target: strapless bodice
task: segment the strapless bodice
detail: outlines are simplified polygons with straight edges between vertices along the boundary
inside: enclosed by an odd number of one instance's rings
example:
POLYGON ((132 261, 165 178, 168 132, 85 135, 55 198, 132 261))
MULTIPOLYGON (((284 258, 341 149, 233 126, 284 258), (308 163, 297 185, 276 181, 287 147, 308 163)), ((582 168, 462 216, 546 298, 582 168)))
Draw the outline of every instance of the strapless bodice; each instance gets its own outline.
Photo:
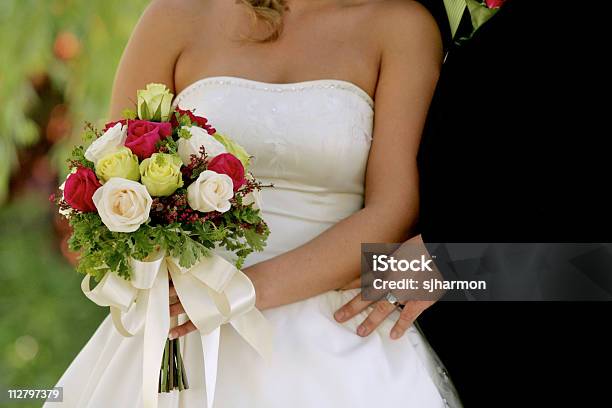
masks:
POLYGON ((251 170, 256 177, 267 183, 272 183, 274 187, 263 191, 263 212, 272 232, 265 254, 254 255, 248 262, 273 256, 305 243, 333 224, 362 208, 363 202, 365 170, 372 137, 373 119, 373 101, 367 93, 352 83, 339 80, 320 80, 289 84, 271 84, 231 77, 213 77, 201 80, 189 86, 178 95, 175 101, 182 109, 194 109, 196 114, 207 117, 218 132, 225 134, 240 144, 254 157, 251 170))

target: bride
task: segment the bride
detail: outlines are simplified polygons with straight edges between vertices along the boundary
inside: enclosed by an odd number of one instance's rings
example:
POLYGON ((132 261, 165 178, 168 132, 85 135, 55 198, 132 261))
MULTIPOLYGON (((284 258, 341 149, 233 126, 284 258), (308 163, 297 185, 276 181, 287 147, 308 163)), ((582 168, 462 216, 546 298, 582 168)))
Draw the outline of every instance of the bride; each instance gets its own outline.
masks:
MULTIPOLYGON (((355 333, 368 311, 341 325, 333 319, 333 312, 357 294, 356 290, 338 291, 360 275, 360 242, 403 242, 415 225, 418 210, 416 156, 422 129, 439 72, 442 49, 435 22, 417 2, 401 0, 154 0, 142 17, 126 49, 117 73, 112 100, 111 117, 119 117, 122 110, 133 105, 132 94, 150 82, 164 83, 178 94, 174 103, 207 117, 220 132, 229 135, 254 156, 252 171, 261 180, 275 185, 263 193, 263 211, 272 233, 265 252, 252 255, 244 270, 256 287, 257 305, 275 329, 274 348, 270 361, 264 361, 229 327, 222 327, 215 408, 352 407, 401 406, 418 408, 459 407, 460 403, 438 359, 416 328, 409 329, 403 337, 393 340, 388 336, 393 323, 388 321, 365 338, 355 333)), ((123 339, 106 319, 60 380, 66 407, 141 407, 142 337, 123 339)), ((190 389, 160 395, 159 407, 204 407, 206 400, 201 368, 201 344, 192 324, 188 322, 172 330, 169 336, 182 338, 190 389)), ((182 306, 174 299, 171 313, 182 314, 182 306)))

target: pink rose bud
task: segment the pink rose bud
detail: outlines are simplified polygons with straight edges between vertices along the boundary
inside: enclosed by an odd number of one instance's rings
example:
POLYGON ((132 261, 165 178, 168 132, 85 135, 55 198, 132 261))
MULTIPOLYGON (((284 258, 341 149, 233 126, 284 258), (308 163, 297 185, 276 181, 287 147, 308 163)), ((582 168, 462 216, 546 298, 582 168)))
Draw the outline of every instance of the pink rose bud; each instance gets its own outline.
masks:
POLYGON ((94 193, 101 185, 93 171, 89 168, 83 167, 79 167, 76 172, 70 175, 67 179, 64 186, 64 199, 73 209, 85 212, 96 212, 97 210, 92 199, 94 193))
POLYGON ((125 144, 141 161, 149 157, 156 152, 156 145, 158 142, 172 134, 172 127, 170 123, 166 122, 161 123, 138 120, 130 120, 128 123, 128 127, 127 138, 125 144))
POLYGON ((491 9, 501 8, 506 1, 507 0, 485 0, 487 7, 491 9))
POLYGON ((226 174, 232 179, 234 191, 237 191, 246 182, 245 177, 245 170, 240 160, 230 153, 222 153, 213 158, 208 165, 208 169, 220 174, 226 174))

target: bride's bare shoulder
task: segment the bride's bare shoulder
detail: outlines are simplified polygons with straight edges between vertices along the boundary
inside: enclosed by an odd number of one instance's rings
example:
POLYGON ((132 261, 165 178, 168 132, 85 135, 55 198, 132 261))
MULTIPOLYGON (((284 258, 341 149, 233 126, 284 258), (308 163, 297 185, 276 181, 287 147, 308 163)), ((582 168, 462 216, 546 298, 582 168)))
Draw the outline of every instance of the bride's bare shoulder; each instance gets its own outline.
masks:
POLYGON ((377 29, 371 31, 379 37, 384 49, 396 45, 402 47, 430 47, 437 50, 441 48, 441 39, 438 26, 435 20, 428 10, 419 2, 412 0, 363 0, 370 9, 371 23, 377 29))
POLYGON ((143 13, 139 22, 139 26, 144 26, 143 29, 154 32, 158 35, 162 35, 169 36, 172 41, 176 41, 179 37, 184 36, 193 35, 195 28, 199 27, 200 29, 194 32, 200 32, 203 25, 203 21, 214 7, 215 0, 152 0, 143 13))
POLYGON ((430 13, 422 4, 415 0, 362 0, 356 4, 365 6, 372 17, 373 22, 377 24, 388 26, 392 25, 401 28, 407 29, 411 26, 417 25, 422 27, 423 25, 432 27, 436 27, 436 23, 430 13))
POLYGON ((352 10, 360 16, 359 21, 363 24, 367 24, 369 35, 378 36, 382 45, 396 39, 423 39, 434 43, 438 41, 439 31, 436 21, 430 13, 422 4, 415 0, 355 0, 351 2, 342 2, 344 8, 352 10))
POLYGON ((170 89, 174 89, 174 69, 176 62, 185 48, 193 34, 202 30, 194 30, 201 14, 206 10, 208 3, 215 0, 152 0, 142 14, 123 53, 114 83, 111 107, 111 117, 118 117, 123 109, 132 105, 133 97, 138 89, 142 89, 149 83, 165 83, 170 89), (154 61, 154 63, 143 63, 143 61, 154 61))
POLYGON ((214 0, 152 0, 143 13, 143 19, 153 19, 161 24, 166 24, 175 23, 181 21, 188 24, 201 16, 206 14, 211 8, 214 0))
POLYGON ((206 24, 205 19, 215 0, 152 0, 143 12, 140 18, 132 36, 132 41, 141 45, 142 42, 149 43, 158 50, 169 56, 174 56, 183 49, 195 33, 201 33, 206 24))

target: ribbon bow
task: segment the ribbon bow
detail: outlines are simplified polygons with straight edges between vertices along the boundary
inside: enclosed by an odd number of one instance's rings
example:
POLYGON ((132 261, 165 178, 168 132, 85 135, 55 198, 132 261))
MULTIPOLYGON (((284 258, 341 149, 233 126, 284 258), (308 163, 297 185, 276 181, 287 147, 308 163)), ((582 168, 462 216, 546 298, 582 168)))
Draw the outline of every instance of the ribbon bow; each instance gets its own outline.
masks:
POLYGON ((201 259, 190 268, 180 267, 178 260, 161 253, 152 261, 131 260, 133 273, 130 280, 126 280, 113 273, 107 273, 94 289, 90 289, 90 275, 83 279, 81 289, 88 298, 100 306, 109 306, 113 323, 118 332, 125 337, 131 337, 143 330, 143 408, 156 408, 158 401, 158 382, 162 355, 170 327, 169 308, 169 276, 171 277, 178 296, 186 313, 199 331, 202 344, 207 407, 212 408, 216 384, 221 325, 228 323, 263 357, 271 355, 271 327, 259 310, 255 309, 255 291, 251 281, 244 273, 218 255, 212 255, 201 259), (123 317, 131 310, 135 316, 127 327, 123 317))

